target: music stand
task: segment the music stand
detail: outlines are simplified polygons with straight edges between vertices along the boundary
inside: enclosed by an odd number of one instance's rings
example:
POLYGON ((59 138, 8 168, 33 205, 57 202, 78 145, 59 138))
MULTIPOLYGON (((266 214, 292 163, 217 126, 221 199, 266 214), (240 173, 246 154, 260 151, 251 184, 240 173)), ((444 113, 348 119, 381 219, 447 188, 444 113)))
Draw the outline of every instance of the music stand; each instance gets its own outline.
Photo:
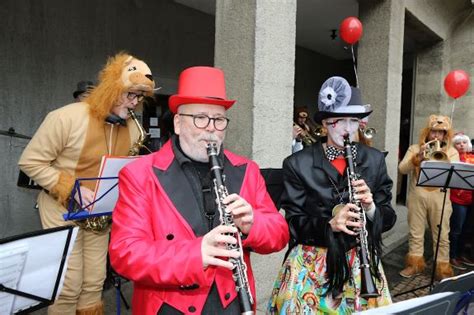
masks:
POLYGON ((76 179, 70 195, 67 211, 63 216, 64 220, 83 220, 92 217, 107 215, 111 215, 112 212, 118 197, 118 177, 99 177, 95 178, 78 178, 76 179), (96 192, 94 200, 91 202, 86 204, 83 200, 80 189, 81 183, 88 181, 109 181, 109 182, 105 191, 98 193, 96 192), (76 194, 78 194, 79 203, 75 198, 76 194), (95 207, 103 200, 100 207, 95 207))
POLYGON ((474 294, 474 271, 472 271, 467 273, 452 277, 444 279, 438 284, 434 287, 430 294, 434 294, 442 292, 449 292, 447 291, 455 292, 459 292, 461 295, 459 301, 456 306, 455 314, 459 313, 463 307, 468 308, 471 299, 474 294))
POLYGON ((78 227, 66 226, 37 231, 10 237, 0 240, 0 314, 26 314, 30 312, 47 306, 53 303, 61 291, 65 276, 67 265, 67 261, 72 250, 78 231, 78 227))
POLYGON ((433 259, 432 275, 431 276, 430 284, 400 293, 394 296, 397 296, 416 291, 428 287, 432 290, 435 276, 436 265, 439 249, 439 245, 446 202, 447 190, 448 188, 452 188, 470 190, 474 190, 474 165, 472 164, 457 162, 423 161, 420 167, 420 173, 418 179, 417 186, 432 187, 441 187, 441 191, 444 192, 443 202, 440 221, 438 228, 438 232, 435 253, 433 259))
MULTIPOLYGON (((68 212, 63 215, 64 220, 81 220, 98 216, 111 215, 118 199, 119 190, 118 189, 118 173, 123 167, 137 158, 139 156, 104 156, 102 160, 98 178, 77 178, 72 189, 68 206, 68 212), (84 204, 80 190, 81 182, 95 181, 96 183, 94 200, 88 204, 84 204), (79 202, 75 201, 76 192, 78 195, 79 202)), ((109 259, 107 259, 107 277, 112 278, 112 283, 116 290, 117 314, 120 314, 121 299, 127 310, 129 306, 122 291, 122 277, 116 273, 110 265, 109 259)))
POLYGON ((444 293, 439 293, 422 297, 415 298, 399 302, 389 305, 353 314, 368 315, 388 314, 409 315, 434 315, 432 314, 441 315, 451 315, 455 309, 457 301, 459 300, 460 292, 442 292, 444 293))
POLYGON ((112 212, 118 199, 118 173, 124 166, 138 158, 137 156, 104 156, 102 159, 98 177, 92 178, 78 178, 76 179, 70 195, 71 197, 68 206, 68 212, 62 216, 66 220, 80 220, 97 216, 110 215, 112 212), (81 194, 80 187, 82 182, 92 181, 96 183, 94 200, 88 204, 84 204, 81 194), (79 202, 75 201, 76 192, 78 195, 79 202))

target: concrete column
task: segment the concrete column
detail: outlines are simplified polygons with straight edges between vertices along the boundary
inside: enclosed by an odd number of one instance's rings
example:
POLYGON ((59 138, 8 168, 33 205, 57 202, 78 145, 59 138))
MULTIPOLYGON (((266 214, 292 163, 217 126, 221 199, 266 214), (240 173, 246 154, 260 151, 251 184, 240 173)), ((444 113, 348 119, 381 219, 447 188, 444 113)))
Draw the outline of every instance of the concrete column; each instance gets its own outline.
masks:
POLYGON ((421 129, 425 127, 427 118, 431 114, 438 114, 449 115, 446 105, 446 98, 442 95, 443 77, 443 53, 446 48, 444 42, 440 42, 417 54, 415 72, 416 83, 414 91, 414 104, 412 124, 413 128, 413 132, 412 143, 418 143, 421 129))
POLYGON ((238 153, 254 159, 263 167, 281 167, 282 160, 291 153, 292 112, 293 108, 296 13, 296 0, 260 0, 236 1, 216 0, 216 11, 215 65, 223 69, 226 75, 228 97, 238 101, 228 113, 231 120, 226 140, 226 147, 238 153))
MULTIPOLYGON (((215 65, 225 70, 228 96, 238 101, 228 113, 231 120, 226 140, 226 147, 238 153, 254 159, 262 167, 280 168, 283 159, 291 153, 291 142, 293 107, 296 16, 296 0, 254 0, 238 1, 216 0, 216 11, 215 65)), ((257 314, 263 314, 283 258, 284 251, 264 256, 252 254, 252 263, 257 285, 257 314)))
POLYGON ((369 125, 377 129, 377 134, 374 139, 374 145, 377 149, 390 151, 386 159, 389 174, 394 182, 393 195, 393 202, 395 202, 397 177, 400 116, 401 100, 401 86, 403 58, 404 12, 404 1, 392 0, 373 1, 369 0, 360 0, 359 5, 359 15, 364 28, 364 32, 358 51, 358 71, 360 88, 365 101, 373 106, 373 112, 369 119, 369 125))
MULTIPOLYGON (((474 124, 471 123, 474 121, 474 64, 473 60, 474 52, 474 1, 473 6, 470 11, 468 10, 463 11, 463 15, 457 20, 451 38, 449 38, 450 49, 450 53, 447 57, 449 63, 449 67, 443 74, 443 81, 445 75, 450 71, 456 69, 463 69, 470 75, 471 85, 465 95, 457 99, 455 104, 453 118, 453 126, 456 131, 462 131, 473 139, 474 135, 474 124)), ((451 97, 446 101, 447 105, 449 115, 451 113, 453 100, 451 97)))

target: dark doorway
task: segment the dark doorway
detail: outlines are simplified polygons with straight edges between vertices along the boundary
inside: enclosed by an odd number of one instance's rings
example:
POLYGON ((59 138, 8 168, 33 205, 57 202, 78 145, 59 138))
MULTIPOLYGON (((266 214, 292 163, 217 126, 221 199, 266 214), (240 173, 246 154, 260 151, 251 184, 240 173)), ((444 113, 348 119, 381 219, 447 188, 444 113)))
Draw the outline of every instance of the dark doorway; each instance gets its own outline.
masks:
MULTIPOLYGON (((169 95, 156 95, 152 98, 148 98, 144 101, 143 108, 143 116, 142 120, 144 129, 148 135, 146 145, 152 152, 159 150, 174 132, 173 121, 173 116, 168 107, 168 103, 169 95)), ((142 149, 139 154, 145 154, 150 153, 147 149, 142 149)))
MULTIPOLYGON (((400 124, 399 143, 398 162, 402 160, 410 145, 410 131, 411 123, 412 103, 413 81, 414 70, 413 63, 413 55, 408 53, 404 55, 404 66, 402 74, 402 90, 401 101, 400 124)), ((406 200, 408 187, 408 176, 400 174, 399 173, 397 185, 397 204, 406 204, 406 200)))

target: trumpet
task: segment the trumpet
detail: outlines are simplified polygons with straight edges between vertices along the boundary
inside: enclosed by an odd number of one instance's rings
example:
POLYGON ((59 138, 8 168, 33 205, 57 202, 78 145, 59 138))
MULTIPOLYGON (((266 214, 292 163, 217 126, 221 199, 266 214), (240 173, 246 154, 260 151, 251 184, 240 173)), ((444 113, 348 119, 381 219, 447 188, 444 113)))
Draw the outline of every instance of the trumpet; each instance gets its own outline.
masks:
POLYGON ((301 132, 299 136, 304 144, 306 145, 304 146, 309 146, 317 142, 317 139, 311 135, 311 133, 306 130, 302 127, 295 123, 293 123, 294 128, 296 126, 301 129, 301 132))
POLYGON ((425 143, 425 148, 423 152, 423 157, 425 160, 444 161, 449 161, 449 159, 447 155, 442 149, 443 143, 439 140, 435 139, 425 143))
POLYGON ((314 136, 318 139, 327 135, 327 131, 325 127, 319 124, 316 124, 316 126, 313 131, 314 136))

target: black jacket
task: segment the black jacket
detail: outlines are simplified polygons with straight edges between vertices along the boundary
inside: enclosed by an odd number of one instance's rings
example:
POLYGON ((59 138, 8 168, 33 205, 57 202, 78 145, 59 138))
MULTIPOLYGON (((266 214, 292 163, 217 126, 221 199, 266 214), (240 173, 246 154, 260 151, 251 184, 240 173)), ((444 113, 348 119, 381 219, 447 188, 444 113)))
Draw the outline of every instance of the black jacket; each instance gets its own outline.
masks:
MULTIPOLYGON (((289 224, 291 237, 290 248, 296 244, 312 245, 322 247, 329 247, 329 235, 332 231, 328 223, 332 217, 332 208, 341 202, 339 195, 344 193, 345 204, 348 198, 347 189, 348 183, 346 173, 342 177, 327 159, 321 143, 317 143, 312 146, 294 154, 285 159, 283 163, 283 170, 284 190, 281 201, 281 206, 286 212, 286 218, 289 224), (335 189, 329 178, 331 178, 337 189, 335 189)), ((357 143, 358 152, 355 162, 357 172, 370 188, 373 195, 374 202, 377 208, 373 221, 367 224, 377 225, 380 232, 384 232, 392 228, 396 220, 396 214, 391 205, 391 194, 392 182, 387 173, 385 161, 383 153, 376 149, 357 143)), ((356 242, 355 237, 344 234, 344 238, 347 250, 355 246, 356 242)))
MULTIPOLYGON (((332 210, 334 206, 341 203, 346 204, 349 198, 347 174, 341 176, 334 166, 326 159, 322 143, 319 142, 296 153, 285 159, 283 163, 283 173, 284 189, 281 200, 281 208, 285 209, 286 217, 290 230, 290 238, 289 249, 298 244, 322 247, 327 248, 326 263, 327 289, 326 293, 331 293, 334 298, 342 292, 344 284, 350 279, 350 268, 345 255, 347 251, 357 245, 356 237, 343 233, 333 232, 329 224, 332 217, 332 210)), ((380 258, 382 245, 381 233, 392 228, 396 220, 396 214, 391 205, 391 194, 392 182, 387 173, 384 154, 376 149, 360 144, 356 144, 358 153, 354 163, 357 172, 370 188, 376 208, 375 214, 372 221, 367 220, 366 228, 368 232, 368 249, 372 258, 380 258)), ((379 281, 381 276, 378 270, 379 259, 371 259, 371 272, 379 281)))

